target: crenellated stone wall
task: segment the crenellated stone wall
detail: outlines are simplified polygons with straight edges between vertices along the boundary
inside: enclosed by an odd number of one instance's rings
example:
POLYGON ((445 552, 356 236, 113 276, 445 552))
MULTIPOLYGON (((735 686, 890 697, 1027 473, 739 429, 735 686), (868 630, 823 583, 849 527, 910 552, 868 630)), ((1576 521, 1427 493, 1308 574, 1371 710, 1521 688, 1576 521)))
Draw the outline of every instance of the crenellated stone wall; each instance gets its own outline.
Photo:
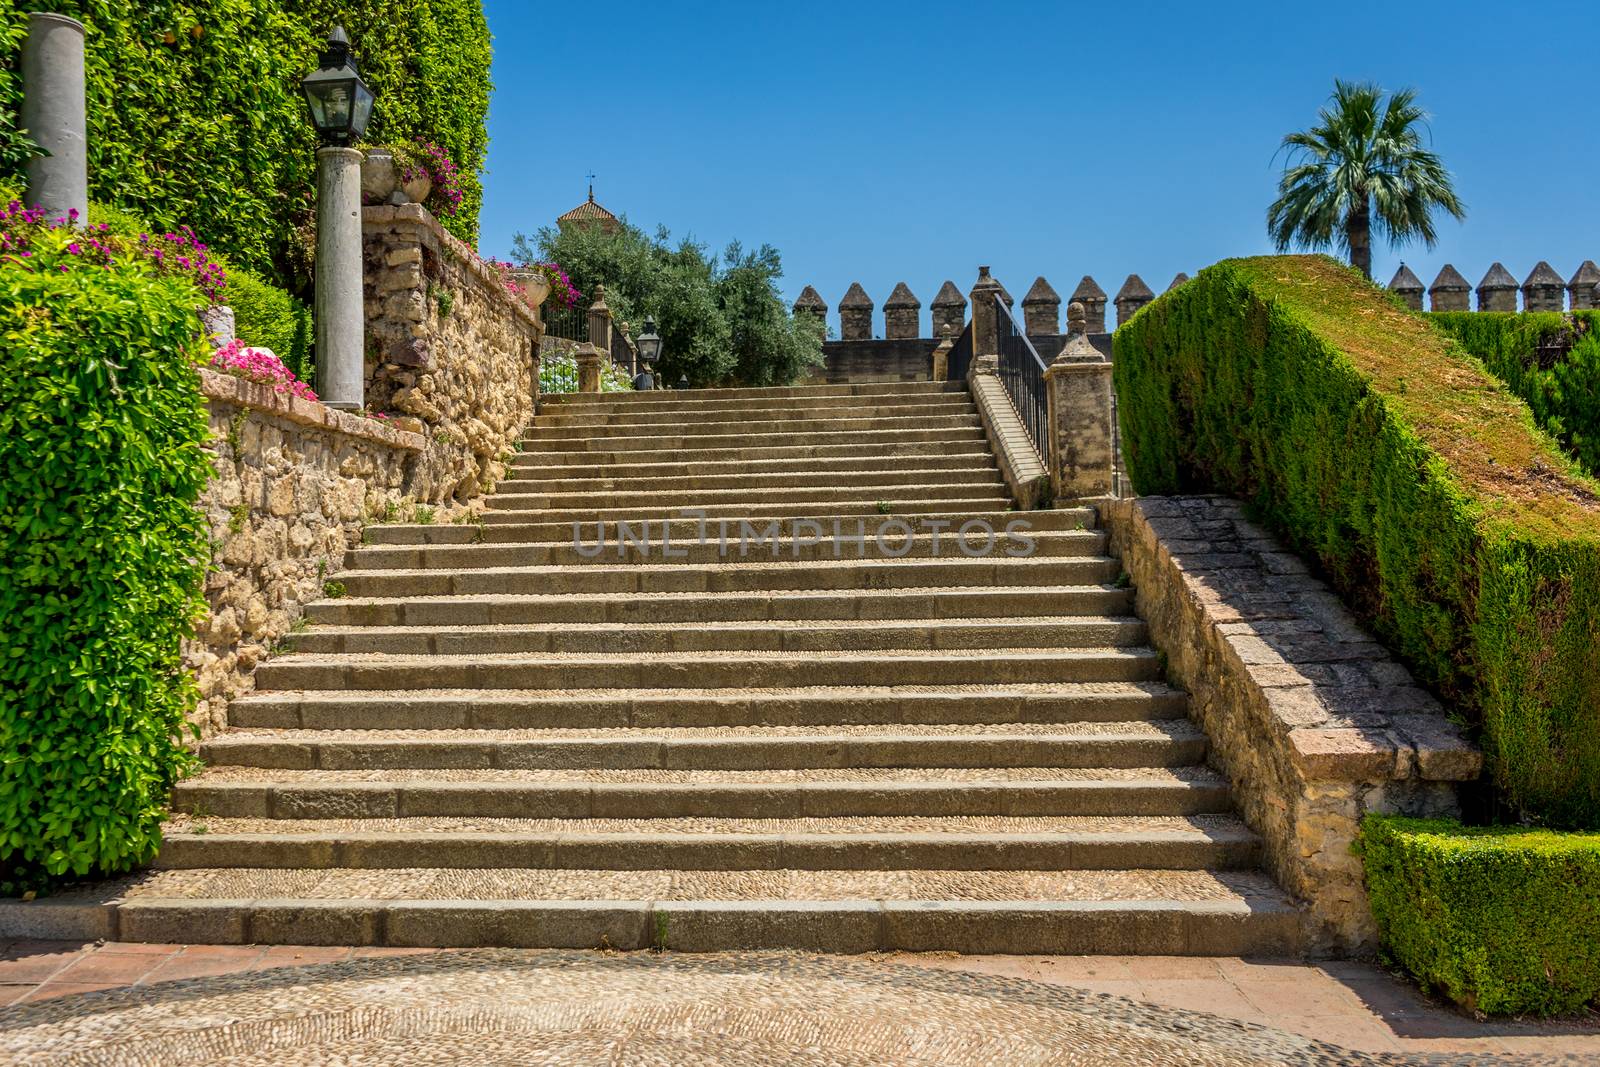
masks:
MULTIPOLYGON (((1429 310, 1456 312, 1473 310, 1472 295, 1476 288, 1476 311, 1517 312, 1519 292, 1523 311, 1587 310, 1600 306, 1600 270, 1592 260, 1587 260, 1565 281, 1547 261, 1539 261, 1520 284, 1503 263, 1493 262, 1475 288, 1453 265, 1446 264, 1427 288, 1429 310)), ((1424 286, 1415 273, 1402 264, 1386 286, 1414 310, 1423 311, 1424 286)))

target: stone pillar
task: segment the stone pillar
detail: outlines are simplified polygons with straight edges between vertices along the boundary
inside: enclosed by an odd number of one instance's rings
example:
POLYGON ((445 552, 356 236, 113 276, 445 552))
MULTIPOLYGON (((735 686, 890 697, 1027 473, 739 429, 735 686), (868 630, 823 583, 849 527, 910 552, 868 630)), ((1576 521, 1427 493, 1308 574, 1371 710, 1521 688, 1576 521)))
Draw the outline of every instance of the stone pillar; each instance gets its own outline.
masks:
POLYGON ((1539 261, 1522 284, 1523 306, 1526 311, 1550 311, 1559 312, 1564 310, 1564 296, 1565 282, 1546 261, 1539 261))
POLYGON ((1419 278, 1402 263, 1388 285, 1388 289, 1400 297, 1411 310, 1423 311, 1423 299, 1424 287, 1419 278))
POLYGON ((1470 310, 1470 284, 1452 265, 1446 264, 1440 271, 1429 289, 1430 303, 1430 310, 1434 312, 1462 312, 1470 310))
POLYGON ((1106 333, 1106 318, 1107 294, 1091 276, 1085 275, 1069 298, 1069 302, 1082 304, 1085 312, 1086 333, 1106 333))
POLYGON ((604 299, 604 286, 597 284, 595 288, 595 299, 588 310, 589 341, 579 347, 575 353, 578 372, 578 391, 582 393, 597 393, 601 391, 601 367, 610 357, 609 349, 600 346, 597 341, 609 344, 611 333, 611 312, 604 299))
POLYGON ((949 355, 954 346, 954 337, 946 331, 931 355, 932 363, 930 381, 948 381, 948 369, 949 355))
POLYGON ((1179 287, 1188 281, 1190 276, 1185 272, 1180 271, 1174 277, 1165 292, 1170 292, 1179 287))
MULTIPOLYGON (((76 20, 60 15, 34 12, 29 15, 27 35, 22 44, 20 63, 23 96, 17 122, 43 151, 26 163, 27 189, 25 197, 28 206, 43 208, 48 219, 73 218, 79 228, 86 224, 88 207, 86 98, 84 52, 84 26, 76 20)), ((356 256, 359 261, 359 223, 357 219, 356 256)), ((356 283, 359 292, 359 271, 356 283)))
POLYGON ((886 339, 913 339, 920 336, 920 302, 903 281, 896 285, 884 306, 886 339))
POLYGON ((1038 276, 1022 300, 1024 319, 1024 328, 1029 335, 1056 335, 1059 329, 1060 297, 1043 276, 1038 276))
POLYGON ((1068 335, 1062 350, 1044 371, 1052 440, 1049 462, 1051 482, 1057 504, 1067 501, 1111 495, 1113 486, 1112 365, 1086 338, 1087 317, 1083 305, 1075 302, 1068 306, 1068 335))
POLYGON ((853 282, 839 304, 841 323, 841 340, 871 340, 874 304, 860 284, 853 282))
POLYGON ((998 281, 991 276, 989 266, 979 266, 979 276, 970 292, 972 331, 972 357, 969 375, 998 373, 998 308, 995 301, 1003 297, 1004 290, 998 281))
POLYGON ((1477 310, 1481 312, 1517 312, 1517 295, 1518 285, 1515 279, 1499 261, 1493 263, 1477 287, 1478 306, 1477 310))
POLYGON ((809 314, 825 325, 828 311, 828 306, 817 291, 808 284, 803 290, 793 306, 794 315, 809 314))
POLYGON ((608 356, 591 342, 582 342, 574 352, 578 378, 578 393, 601 393, 601 373, 602 363, 608 356))
POLYGON ((360 191, 362 152, 346 147, 324 147, 317 151, 318 186, 315 287, 316 390, 320 399, 331 407, 356 411, 364 406, 365 373, 363 243, 360 191))
POLYGON ((1589 310, 1600 306, 1600 293, 1596 287, 1600 285, 1600 269, 1593 260, 1586 260, 1578 269, 1567 284, 1571 310, 1589 310))
POLYGON ((1155 294, 1137 274, 1130 274, 1116 296, 1114 302, 1117 313, 1117 323, 1119 327, 1129 321, 1138 310, 1155 299, 1155 294))
POLYGON ((934 337, 958 337, 965 326, 967 300, 954 285, 952 281, 946 279, 931 304, 934 337))

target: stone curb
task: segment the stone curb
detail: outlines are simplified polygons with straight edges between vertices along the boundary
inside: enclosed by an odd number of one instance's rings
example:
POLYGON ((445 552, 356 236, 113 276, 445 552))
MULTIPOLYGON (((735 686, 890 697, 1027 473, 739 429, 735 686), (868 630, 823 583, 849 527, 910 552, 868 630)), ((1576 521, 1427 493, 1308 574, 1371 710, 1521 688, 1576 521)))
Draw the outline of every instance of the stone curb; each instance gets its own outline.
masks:
POLYGON ((263 415, 281 418, 297 424, 344 434, 409 452, 420 452, 426 447, 426 440, 422 434, 384 425, 381 421, 366 418, 335 409, 316 401, 309 401, 276 391, 274 387, 200 367, 201 391, 208 399, 248 409, 263 415))

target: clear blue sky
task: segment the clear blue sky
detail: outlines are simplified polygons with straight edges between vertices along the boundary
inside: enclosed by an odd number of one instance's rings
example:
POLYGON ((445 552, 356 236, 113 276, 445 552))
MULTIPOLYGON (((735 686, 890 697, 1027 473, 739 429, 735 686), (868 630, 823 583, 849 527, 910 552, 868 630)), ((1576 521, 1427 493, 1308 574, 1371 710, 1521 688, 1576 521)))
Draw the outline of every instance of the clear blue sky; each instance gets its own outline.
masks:
POLYGON ((599 202, 650 231, 659 223, 718 247, 731 239, 776 245, 783 254, 787 297, 813 283, 833 308, 851 281, 860 281, 879 306, 901 279, 927 304, 947 276, 965 292, 985 262, 1018 298, 1040 273, 1064 296, 1088 272, 1112 295, 1131 271, 1160 292, 1179 269, 1191 272, 1224 256, 1270 251, 1263 224, 1280 168, 1272 159, 1283 133, 1310 125, 1337 77, 1419 88, 1434 138, 1470 211, 1466 223, 1442 219, 1438 248, 1376 249, 1375 272, 1386 282, 1402 257, 1427 284, 1450 261, 1475 285, 1495 259, 1520 279, 1542 258, 1565 277, 1600 251, 1594 187, 1600 172, 1600 82, 1594 68, 1592 4, 1432 3, 1009 4, 1005 3, 628 3, 551 10, 518 0, 485 0, 496 49, 482 250, 503 255, 515 231, 531 232, 583 199, 591 169, 599 202))

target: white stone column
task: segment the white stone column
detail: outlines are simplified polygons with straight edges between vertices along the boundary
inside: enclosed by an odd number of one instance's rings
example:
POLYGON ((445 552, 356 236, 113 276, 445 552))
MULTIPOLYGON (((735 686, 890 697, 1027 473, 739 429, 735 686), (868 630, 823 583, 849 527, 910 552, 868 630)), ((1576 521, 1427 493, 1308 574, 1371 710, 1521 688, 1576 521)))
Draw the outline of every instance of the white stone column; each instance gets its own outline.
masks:
POLYGON ((86 225, 88 208, 86 103, 83 25, 73 19, 57 14, 31 13, 21 55, 23 98, 18 121, 42 152, 27 163, 27 205, 45 209, 47 218, 67 217, 71 211, 77 211, 76 224, 86 225))
POLYGON ((351 148, 325 147, 318 150, 317 243, 315 273, 316 390, 321 400, 330 406, 347 410, 361 410, 364 399, 364 355, 363 241, 360 196, 362 152, 351 148))

